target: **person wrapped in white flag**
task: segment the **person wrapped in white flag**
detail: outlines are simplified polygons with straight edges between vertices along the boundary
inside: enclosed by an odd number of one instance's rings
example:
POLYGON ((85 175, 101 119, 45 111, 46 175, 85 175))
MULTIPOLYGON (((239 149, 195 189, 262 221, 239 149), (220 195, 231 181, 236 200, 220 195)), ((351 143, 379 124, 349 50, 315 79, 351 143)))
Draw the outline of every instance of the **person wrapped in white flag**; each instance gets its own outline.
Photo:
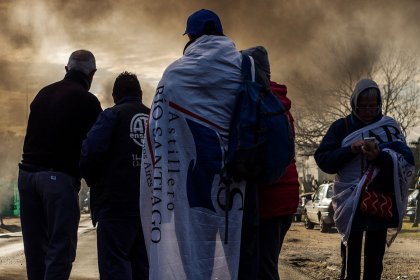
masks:
POLYGON ((228 143, 229 129, 237 92, 242 81, 241 72, 241 56, 230 39, 224 36, 221 24, 217 15, 208 10, 201 10, 189 16, 186 33, 190 39, 184 51, 184 55, 167 68, 158 86, 152 105, 143 152, 140 190, 140 204, 141 216, 150 265, 150 279, 237 279, 239 260, 244 191, 244 183, 232 183, 229 187, 229 200, 226 201, 226 186, 223 174, 224 158, 228 143))

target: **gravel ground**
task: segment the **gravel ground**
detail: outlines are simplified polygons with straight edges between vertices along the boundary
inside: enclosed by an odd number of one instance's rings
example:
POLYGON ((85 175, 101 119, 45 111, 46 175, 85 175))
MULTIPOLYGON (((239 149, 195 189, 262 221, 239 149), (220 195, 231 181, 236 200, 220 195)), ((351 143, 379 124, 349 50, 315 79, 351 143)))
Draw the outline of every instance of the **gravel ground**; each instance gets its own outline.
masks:
MULTIPOLYGON (((316 227, 312 230, 305 229, 302 223, 294 223, 286 236, 280 258, 282 263, 295 268, 307 275, 309 279, 339 279, 341 267, 340 246, 340 236, 334 228, 327 233, 321 233, 316 227)), ((397 238, 390 248, 387 248, 384 258, 384 271, 382 275, 382 279, 420 279, 420 229, 415 229, 408 233, 401 233, 397 238)))
MULTIPOLYGON (((326 233, 321 233, 316 226, 313 230, 305 229, 303 223, 293 223, 293 224, 286 236, 280 258, 280 266, 285 265, 293 270, 298 270, 298 273, 307 276, 307 279, 315 279, 319 280, 328 279, 339 279, 341 266, 340 247, 340 236, 334 228, 326 233)), ((420 279, 420 229, 418 228, 407 232, 401 233, 391 247, 386 250, 384 261, 384 271, 382 275, 383 280, 391 280, 402 279, 411 280, 420 279)), ((20 231, 20 223, 19 218, 5 218, 6 227, 0 228, 0 233, 6 233, 20 231)))

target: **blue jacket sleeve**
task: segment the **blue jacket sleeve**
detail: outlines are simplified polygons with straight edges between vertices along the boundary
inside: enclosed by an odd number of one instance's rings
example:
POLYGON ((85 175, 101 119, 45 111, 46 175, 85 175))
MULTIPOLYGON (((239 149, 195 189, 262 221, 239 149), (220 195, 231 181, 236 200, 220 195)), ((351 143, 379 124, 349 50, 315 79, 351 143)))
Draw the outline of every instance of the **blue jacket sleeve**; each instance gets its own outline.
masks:
POLYGON ((108 152, 113 135, 114 129, 117 123, 117 115, 112 109, 105 109, 99 116, 96 122, 88 133, 86 138, 83 142, 82 147, 80 161, 80 167, 82 176, 89 185, 95 182, 101 170, 102 164, 108 152))
POLYGON ((343 118, 333 123, 322 140, 319 146, 314 155, 315 160, 320 169, 325 172, 331 174, 335 174, 350 161, 357 155, 351 152, 351 146, 341 147, 341 143, 347 134, 343 118))

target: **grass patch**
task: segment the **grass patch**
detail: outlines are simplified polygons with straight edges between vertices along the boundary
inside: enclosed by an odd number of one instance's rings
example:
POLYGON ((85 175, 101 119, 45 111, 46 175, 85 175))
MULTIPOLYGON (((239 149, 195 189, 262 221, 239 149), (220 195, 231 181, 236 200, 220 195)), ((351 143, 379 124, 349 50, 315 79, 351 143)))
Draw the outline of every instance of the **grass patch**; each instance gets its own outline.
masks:
POLYGON ((414 224, 408 221, 409 220, 404 220, 402 227, 402 229, 398 236, 403 237, 420 239, 420 224, 419 227, 414 227, 413 229, 412 224, 414 224))

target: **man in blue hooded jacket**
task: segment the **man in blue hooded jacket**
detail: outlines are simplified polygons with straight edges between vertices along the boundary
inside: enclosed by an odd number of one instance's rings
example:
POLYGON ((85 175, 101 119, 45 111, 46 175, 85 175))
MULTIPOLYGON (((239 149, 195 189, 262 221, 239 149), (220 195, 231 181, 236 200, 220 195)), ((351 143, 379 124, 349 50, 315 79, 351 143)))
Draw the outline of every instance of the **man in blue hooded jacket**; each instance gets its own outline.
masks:
POLYGON ((94 225, 98 224, 97 231, 98 259, 100 279, 105 280, 110 279, 129 280, 133 279, 140 280, 148 279, 148 263, 140 217, 139 204, 140 164, 146 123, 150 110, 142 102, 142 91, 136 75, 124 71, 115 80, 112 94, 115 105, 101 113, 83 143, 80 161, 82 175, 90 187, 92 219, 94 225))

